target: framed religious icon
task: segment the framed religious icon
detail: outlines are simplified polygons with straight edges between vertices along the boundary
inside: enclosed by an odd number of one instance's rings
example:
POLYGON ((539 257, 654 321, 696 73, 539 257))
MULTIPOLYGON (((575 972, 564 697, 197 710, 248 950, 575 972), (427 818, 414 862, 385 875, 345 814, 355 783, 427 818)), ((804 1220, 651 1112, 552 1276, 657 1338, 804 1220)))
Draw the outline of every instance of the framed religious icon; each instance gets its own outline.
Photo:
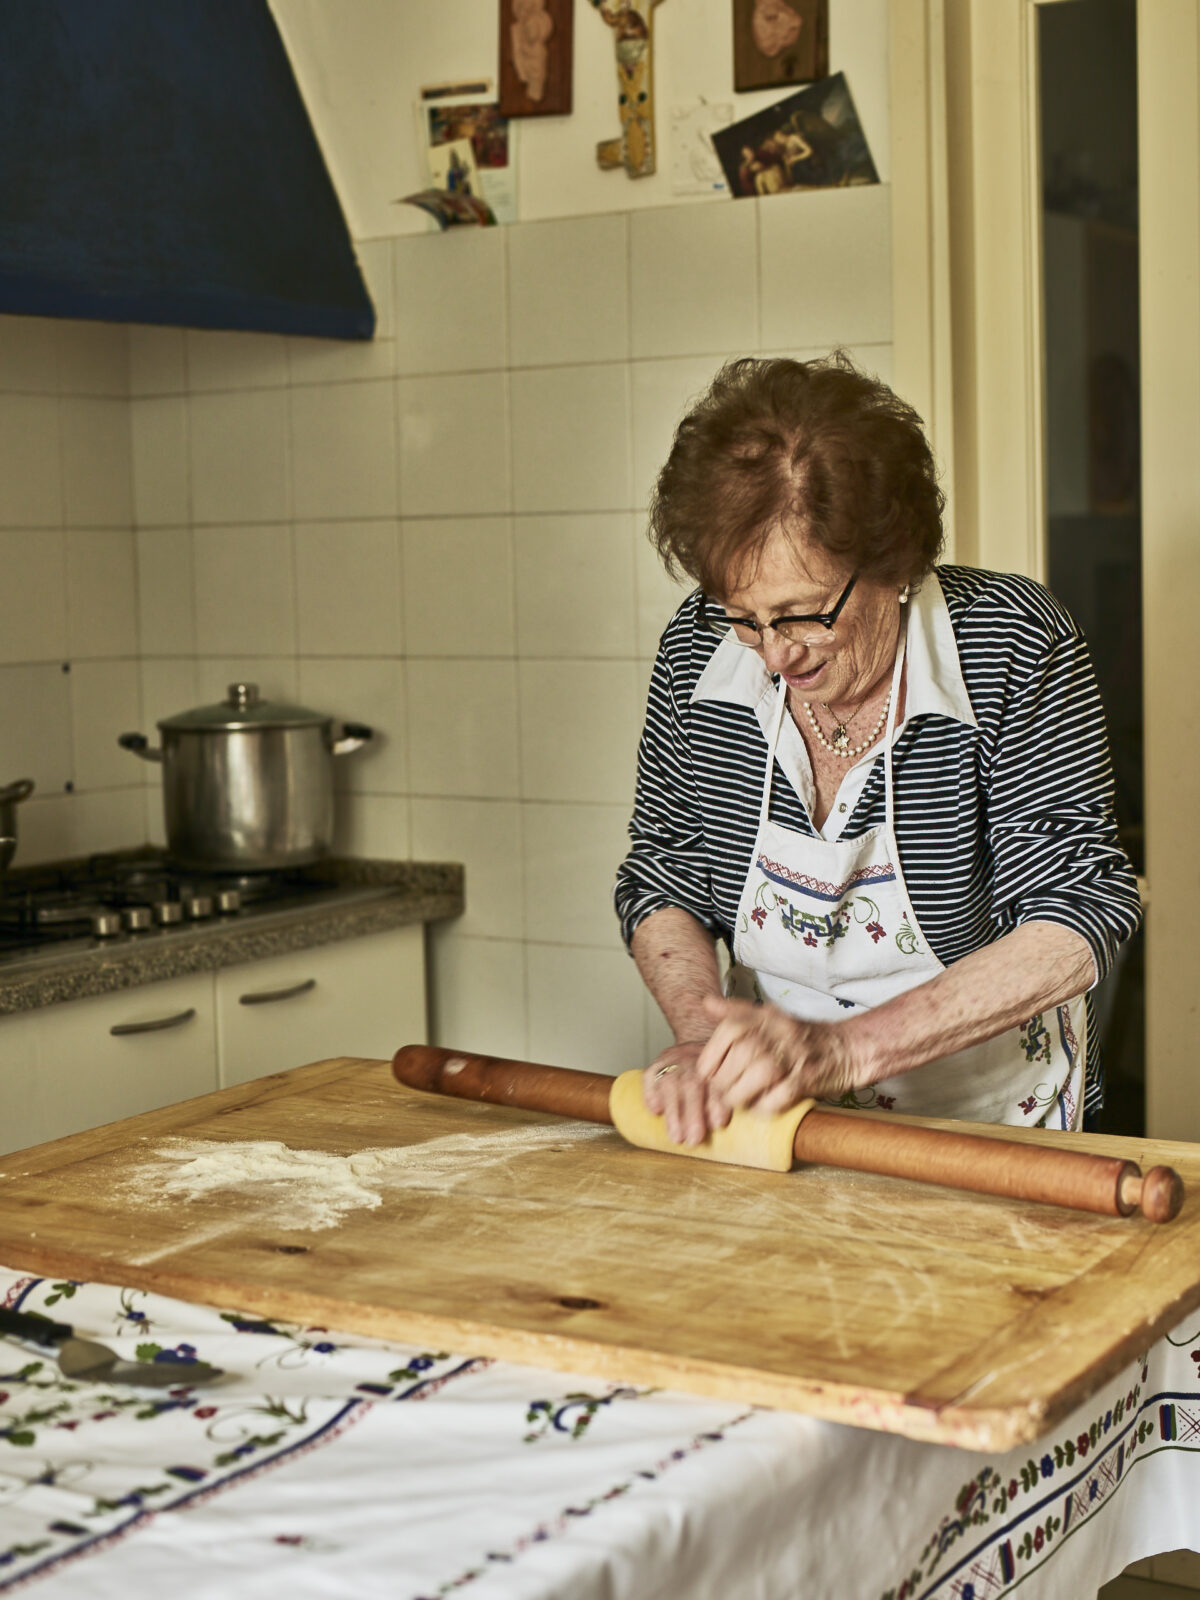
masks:
POLYGON ((828 75, 828 0, 733 0, 734 66, 734 89, 740 92, 818 80, 828 75))
POLYGON ((499 73, 499 112, 508 118, 570 113, 572 106, 572 26, 573 0, 500 0, 499 73))

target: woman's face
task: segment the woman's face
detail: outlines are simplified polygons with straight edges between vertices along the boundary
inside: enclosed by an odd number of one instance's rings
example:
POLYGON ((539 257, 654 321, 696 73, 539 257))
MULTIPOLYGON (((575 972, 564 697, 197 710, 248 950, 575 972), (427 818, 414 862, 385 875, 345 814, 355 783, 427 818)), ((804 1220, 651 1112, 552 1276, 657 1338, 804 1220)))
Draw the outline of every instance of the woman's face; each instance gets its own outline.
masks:
MULTIPOLYGON (((891 667, 898 637, 900 611, 896 586, 859 578, 830 633, 815 624, 812 643, 795 643, 767 629, 759 650, 768 672, 780 675, 799 699, 838 705, 860 701, 873 691, 891 667)), ((780 529, 769 537, 754 561, 733 579, 736 586, 720 599, 729 615, 747 617, 764 624, 780 616, 828 614, 834 608, 852 573, 818 546, 795 540, 780 529)))

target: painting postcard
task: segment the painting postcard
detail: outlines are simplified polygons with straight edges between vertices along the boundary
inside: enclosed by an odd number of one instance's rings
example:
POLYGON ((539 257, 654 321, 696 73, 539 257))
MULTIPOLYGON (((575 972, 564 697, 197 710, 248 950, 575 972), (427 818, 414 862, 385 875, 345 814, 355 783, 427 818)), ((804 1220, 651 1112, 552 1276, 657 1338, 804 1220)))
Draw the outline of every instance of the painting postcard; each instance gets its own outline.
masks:
POLYGON ((733 0, 734 68, 734 89, 739 92, 820 80, 828 75, 828 0, 733 0))
POLYGON ((880 182, 844 74, 837 73, 711 135, 732 194, 741 197, 876 183, 880 182))
POLYGON ((449 163, 445 148, 452 145, 460 150, 465 141, 470 147, 476 194, 486 202, 498 222, 509 223, 517 221, 515 128, 500 111, 493 95, 484 98, 442 100, 423 98, 418 109, 422 140, 431 181, 443 188, 440 175, 449 163))

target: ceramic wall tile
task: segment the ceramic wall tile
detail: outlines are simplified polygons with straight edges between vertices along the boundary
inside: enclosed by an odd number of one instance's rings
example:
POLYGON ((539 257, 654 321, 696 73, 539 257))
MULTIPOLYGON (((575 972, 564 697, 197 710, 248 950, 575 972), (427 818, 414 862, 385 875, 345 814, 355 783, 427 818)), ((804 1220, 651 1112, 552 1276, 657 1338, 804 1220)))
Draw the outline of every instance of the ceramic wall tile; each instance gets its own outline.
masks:
POLYGON ((407 520, 402 523, 405 641, 412 656, 469 657, 513 656, 515 648, 512 539, 510 518, 495 517, 407 520))
POLYGON ((522 778, 522 796, 527 799, 632 805, 641 710, 637 666, 632 662, 577 661, 520 661, 519 666, 522 778))
POLYGON ((506 362, 504 233, 505 229, 458 228, 444 234, 412 236, 394 239, 394 314, 398 372, 402 375, 501 369, 506 362))
POLYGON ((482 373, 463 376, 432 376, 401 379, 397 385, 401 508, 405 517, 456 516, 502 513, 510 509, 509 430, 505 379, 502 373, 482 373))
POLYGON ((390 379, 396 372, 396 356, 394 340, 375 337, 369 340, 340 340, 318 337, 289 336, 288 344, 291 380, 294 385, 345 383, 390 379))
POLYGON ((288 397, 283 391, 193 395, 189 408, 189 456, 192 491, 192 512, 195 523, 271 522, 289 515, 288 432, 288 397))
POLYGON ((129 349, 129 389, 132 396, 182 395, 187 389, 185 346, 185 329, 153 325, 130 325, 127 330, 129 349))
POLYGON ((66 580, 64 534, 57 528, 33 530, 0 530, 0 570, 2 574, 3 618, 0 622, 0 662, 62 662, 67 652, 66 606, 66 580))
POLYGON ((135 657, 139 647, 134 536, 130 529, 85 529, 66 532, 66 561, 68 617, 68 655, 73 660, 92 657, 135 657))
POLYGON ((416 798, 412 801, 412 847, 415 860, 461 862, 465 871, 465 911, 453 924, 457 933, 467 936, 519 939, 523 933, 522 836, 518 803, 508 801, 416 798))
POLYGON ((60 392, 65 395, 119 397, 128 397, 130 372, 127 330, 123 324, 70 319, 55 319, 58 344, 58 375, 60 392))
POLYGON ((887 342, 891 337, 890 185, 874 185, 765 198, 744 208, 758 211, 761 232, 762 306, 762 348, 817 347, 887 342))
POLYGON ((104 790, 74 796, 72 810, 73 854, 84 855, 133 848, 147 842, 146 797, 141 785, 135 787, 104 790))
POLYGON ((3 732, 4 781, 26 776, 35 780, 38 795, 45 799, 64 793, 73 778, 73 757, 71 741, 70 676, 61 663, 0 666, 0 728, 3 732))
POLYGON ((514 664, 497 661, 409 659, 407 663, 407 706, 411 787, 414 795, 486 798, 513 798, 518 794, 517 697, 514 664))
POLYGON ((186 333, 186 358, 189 389, 195 392, 285 386, 289 380, 286 337, 278 334, 189 329, 186 333))
POLYGON ((191 528, 140 528, 136 534, 137 594, 139 643, 142 654, 149 657, 194 652, 196 648, 194 544, 191 528))
POLYGON ((518 653, 522 658, 629 657, 635 652, 634 574, 627 513, 611 513, 522 517, 514 520, 518 653))
POLYGON ((339 790, 380 794, 405 795, 408 791, 404 680, 404 664, 397 660, 301 658, 298 664, 298 687, 301 704, 345 722, 364 723, 372 729, 372 739, 356 751, 335 758, 335 784, 339 790))
POLYGON ((345 384, 326 384, 294 388, 291 397, 295 517, 304 520, 392 517, 397 511, 395 423, 393 386, 390 380, 345 384))
POLYGON ((647 534, 646 518, 641 514, 635 514, 631 519, 634 559, 637 618, 637 654, 640 659, 654 659, 662 632, 688 594, 695 588, 694 581, 684 573, 678 580, 669 576, 662 561, 647 534))
POLYGON ((430 930, 430 1041, 443 1047, 516 1059, 529 1059, 525 995, 525 946, 516 941, 464 937, 454 925, 433 925, 430 930))
MULTIPOLYGON (((47 797, 38 792, 20 806, 17 815, 18 842, 13 861, 14 866, 23 868, 40 863, 67 859, 75 854, 74 819, 77 797, 61 793, 47 797)), ((4 1018, 5 1028, 10 1019, 4 1018)))
POLYGON ((78 791, 143 785, 138 760, 116 744, 120 733, 139 730, 141 719, 139 668, 135 659, 112 661, 86 661, 74 663, 69 674, 75 787, 78 791))
POLYGON ((394 308, 393 263, 393 240, 388 238, 355 241, 354 249, 375 313, 374 337, 378 341, 394 341, 396 334, 394 308))
POLYGON ((56 332, 56 319, 8 315, 1 315, 0 320, 0 393, 36 393, 51 395, 58 392, 58 366, 56 332))
POLYGON ((648 507, 656 480, 669 455, 677 426, 687 412, 704 393, 722 364, 722 357, 707 357, 638 361, 631 365, 631 383, 633 432, 634 504, 648 507))
POLYGON ((645 1038, 641 982, 636 968, 624 951, 530 943, 526 946, 528 971, 529 1059, 547 1064, 614 1075, 642 1064, 645 1038))
POLYGON ((279 524, 244 527, 196 528, 195 537, 196 648, 203 655, 289 655, 295 650, 294 589, 292 550, 289 528, 279 524))
POLYGON ((336 794, 333 850, 340 855, 372 859, 405 860, 411 858, 411 844, 408 800, 402 797, 343 792, 336 794))
POLYGON ((625 509, 631 506, 630 415, 627 365, 623 364, 513 371, 511 378, 514 507, 520 512, 625 509))
POLYGON ((299 699, 297 662, 293 657, 243 656, 201 657, 196 662, 197 704, 216 704, 225 700, 230 685, 237 683, 252 683, 257 686, 261 699, 294 704, 299 699))
POLYGON ((537 804, 526 802, 521 807, 524 862, 525 935, 533 940, 614 948, 620 947, 619 924, 611 903, 616 870, 628 851, 628 807, 621 806, 537 804))
POLYGON ((190 486, 188 440, 188 402, 181 398, 158 398, 136 399, 131 403, 132 471, 135 522, 140 526, 149 527, 186 524, 190 519, 190 486))
MULTIPOLYGON (((137 730, 146 735, 152 745, 159 745, 162 737, 157 725, 162 720, 194 708, 201 703, 196 660, 190 657, 143 659, 139 662, 139 681, 141 700, 141 719, 137 730)), ((145 762, 131 756, 141 774, 143 784, 161 798, 162 768, 156 763, 145 762)), ((151 820, 161 811, 161 806, 150 808, 151 820)), ((156 830, 161 834, 161 819, 156 830)))
POLYGON ((511 364, 516 367, 625 360, 629 352, 628 219, 623 213, 529 223, 504 230, 508 250, 511 364))
POLYGON ((0 527, 30 528, 60 526, 63 519, 63 494, 60 443, 59 402, 52 397, 0 394, 0 527))
POLYGON ((65 518, 70 527, 130 527, 133 515, 130 418, 128 402, 111 399, 71 398, 61 401, 65 518))
POLYGON ((756 220, 753 205, 716 204, 650 210, 630 216, 633 357, 679 356, 726 352, 740 354, 758 348, 758 268, 756 220))
POLYGON ((301 523, 293 530, 296 568, 298 650, 302 655, 361 656, 401 654, 403 647, 399 531, 393 520, 374 522, 301 523))

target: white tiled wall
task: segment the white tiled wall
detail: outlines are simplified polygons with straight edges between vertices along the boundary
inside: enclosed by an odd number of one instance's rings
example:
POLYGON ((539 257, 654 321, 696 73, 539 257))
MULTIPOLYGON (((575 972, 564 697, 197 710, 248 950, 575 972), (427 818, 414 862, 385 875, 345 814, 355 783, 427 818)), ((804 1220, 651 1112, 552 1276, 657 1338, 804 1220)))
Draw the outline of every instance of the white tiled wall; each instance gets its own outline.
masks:
POLYGON ((0 317, 0 784, 30 776, 38 787, 18 813, 22 862, 85 852, 141 841, 144 831, 144 781, 135 760, 116 748, 116 735, 141 723, 127 332, 120 326, 0 317))
POLYGON ((645 507, 679 415, 727 356, 766 351, 810 353, 841 343, 886 377, 890 358, 888 189, 875 188, 370 241, 359 250, 380 315, 380 337, 370 346, 162 329, 97 330, 0 320, 0 558, 8 592, 0 641, 0 779, 30 771, 44 796, 21 859, 160 834, 156 773, 115 749, 116 733, 220 695, 234 677, 378 729, 376 743, 341 766, 339 847, 367 854, 460 859, 467 865, 467 915, 433 937, 434 1035, 446 1044, 616 1071, 659 1049, 663 1026, 620 945, 608 898, 629 809, 645 684, 659 632, 680 598, 645 543, 645 507))

